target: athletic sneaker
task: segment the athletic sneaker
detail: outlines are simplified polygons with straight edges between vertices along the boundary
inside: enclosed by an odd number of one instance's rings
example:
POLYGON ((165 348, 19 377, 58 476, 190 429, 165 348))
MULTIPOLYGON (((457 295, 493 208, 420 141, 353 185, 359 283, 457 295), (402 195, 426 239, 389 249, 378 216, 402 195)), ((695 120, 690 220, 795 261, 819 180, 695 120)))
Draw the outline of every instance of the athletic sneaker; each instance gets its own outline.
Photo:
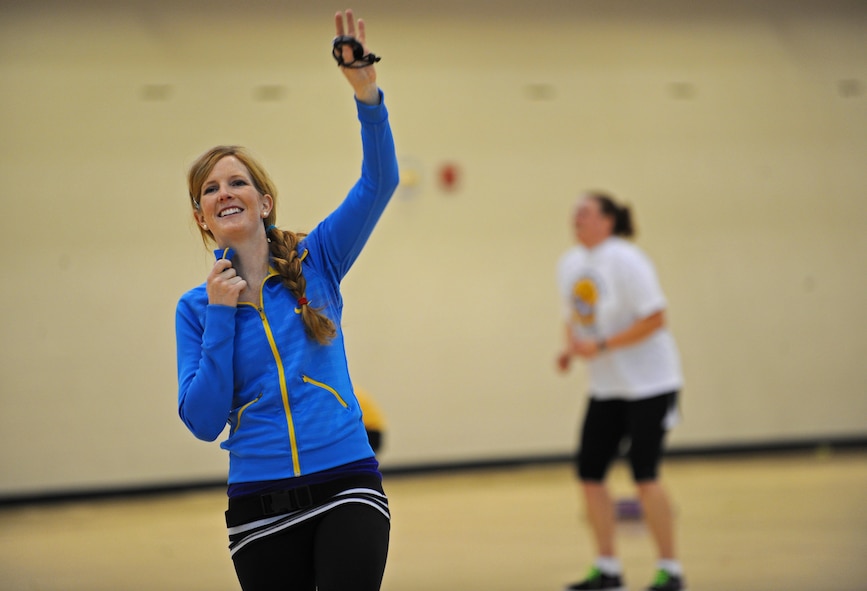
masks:
POLYGON ((660 568, 657 572, 654 580, 650 587, 647 588, 647 591, 686 591, 682 577, 676 576, 660 568))
POLYGON ((598 567, 593 566, 588 573, 587 578, 583 581, 575 583, 565 587, 564 591, 604 590, 609 591, 627 591, 627 588, 624 586, 620 576, 611 576, 604 574, 598 567))

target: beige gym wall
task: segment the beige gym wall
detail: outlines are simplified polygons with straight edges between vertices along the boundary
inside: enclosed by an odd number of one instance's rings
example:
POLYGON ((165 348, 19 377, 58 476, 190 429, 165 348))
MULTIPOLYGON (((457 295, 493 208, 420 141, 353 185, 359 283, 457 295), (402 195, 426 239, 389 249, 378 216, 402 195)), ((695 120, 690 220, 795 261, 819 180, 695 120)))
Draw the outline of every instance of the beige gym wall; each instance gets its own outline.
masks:
MULTIPOLYGON (((687 384, 681 401, 685 420, 672 434, 672 448, 867 436, 867 273, 867 43, 867 3, 837 0, 696 3, 689 0, 438 2, 367 1, 352 6, 368 22, 370 48, 384 57, 377 70, 391 114, 404 183, 344 286, 348 354, 355 381, 373 394, 390 422, 382 462, 385 467, 566 454, 572 449, 586 384, 583 369, 559 376, 553 363, 563 335, 554 275, 556 259, 571 243, 569 217, 575 198, 583 188, 605 188, 634 206, 639 244, 654 259, 669 300, 669 322, 681 349, 687 384), (438 173, 450 163, 460 172, 455 190, 443 190, 438 173)), ((200 153, 216 143, 241 143, 259 155, 280 186, 279 226, 308 230, 337 204, 358 175, 361 151, 351 92, 329 54, 334 7, 321 2, 0 2, 0 170, 4 207, 0 235, 6 259, 2 307, 0 496, 219 480, 226 473, 224 451, 192 438, 177 417, 173 311, 180 293, 204 280, 210 263, 191 221, 184 181, 186 166, 200 153)))

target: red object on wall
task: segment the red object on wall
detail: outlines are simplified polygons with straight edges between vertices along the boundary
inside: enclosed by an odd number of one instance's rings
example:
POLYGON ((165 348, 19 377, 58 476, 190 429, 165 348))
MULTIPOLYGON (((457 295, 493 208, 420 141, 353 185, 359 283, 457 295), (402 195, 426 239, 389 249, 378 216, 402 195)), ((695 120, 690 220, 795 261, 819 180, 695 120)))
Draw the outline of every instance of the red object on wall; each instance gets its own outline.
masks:
POLYGON ((438 176, 441 189, 448 192, 451 192, 456 190, 459 184, 460 178, 460 170, 458 166, 452 163, 444 163, 439 169, 438 176))

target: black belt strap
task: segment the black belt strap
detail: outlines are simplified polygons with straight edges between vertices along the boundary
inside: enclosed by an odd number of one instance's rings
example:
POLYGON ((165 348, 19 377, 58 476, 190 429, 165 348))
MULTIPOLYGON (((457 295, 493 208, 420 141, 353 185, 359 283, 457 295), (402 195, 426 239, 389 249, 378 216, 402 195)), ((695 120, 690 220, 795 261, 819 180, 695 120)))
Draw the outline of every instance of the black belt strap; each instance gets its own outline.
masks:
POLYGON ((264 517, 283 514, 320 505, 343 491, 354 488, 370 488, 381 491, 381 480, 377 475, 365 474, 345 477, 322 483, 266 493, 230 498, 226 514, 227 526, 234 527, 264 517))

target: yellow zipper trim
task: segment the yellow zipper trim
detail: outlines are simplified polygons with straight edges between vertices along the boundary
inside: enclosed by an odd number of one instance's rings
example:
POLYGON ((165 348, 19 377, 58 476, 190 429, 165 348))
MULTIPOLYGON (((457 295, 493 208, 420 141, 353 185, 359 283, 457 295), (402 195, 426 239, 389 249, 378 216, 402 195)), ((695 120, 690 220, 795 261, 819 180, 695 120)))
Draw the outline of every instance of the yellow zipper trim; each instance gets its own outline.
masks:
POLYGON ((282 362, 273 335, 270 325, 262 309, 260 307, 260 316, 277 365, 282 400, 287 419, 294 473, 297 477, 301 475, 300 462, 298 454, 295 430, 291 410, 289 403, 287 386, 282 362))
MULTIPOLYGON (((269 274, 262 282, 260 286, 259 295, 260 301, 257 309, 277 366, 278 371, 282 402, 287 420, 291 451, 294 475, 301 476, 301 470, 294 424, 288 396, 288 391, 286 383, 286 379, 281 358, 269 323, 264 311, 264 285, 268 278, 277 274, 273 268, 269 268, 269 274)), ((256 307, 253 303, 244 303, 248 305, 256 307)))
POLYGON ((335 389, 321 382, 312 379, 305 375, 303 375, 301 379, 305 382, 329 391, 338 401, 344 408, 348 408, 348 405, 335 389))
POLYGON ((242 415, 247 408, 261 399, 263 394, 261 393, 253 400, 249 402, 244 405, 238 410, 237 417, 237 421, 235 427, 235 432, 240 428, 242 415))

